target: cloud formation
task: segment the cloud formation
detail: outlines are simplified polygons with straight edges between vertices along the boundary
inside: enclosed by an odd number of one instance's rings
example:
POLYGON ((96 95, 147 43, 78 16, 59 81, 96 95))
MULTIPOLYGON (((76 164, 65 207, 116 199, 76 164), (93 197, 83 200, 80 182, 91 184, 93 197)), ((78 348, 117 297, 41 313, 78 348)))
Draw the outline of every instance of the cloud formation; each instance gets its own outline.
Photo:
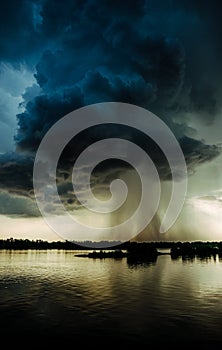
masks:
MULTIPOLYGON (((24 0, 15 4, 12 12, 8 2, 3 2, 0 34, 2 38, 1 60, 21 72, 21 62, 34 72, 35 85, 28 83, 26 90, 21 92, 24 110, 17 115, 17 127, 15 133, 16 152, 0 156, 0 185, 2 189, 25 196, 32 196, 32 170, 35 153, 44 135, 55 122, 74 109, 93 103, 113 101, 126 102, 146 108, 161 117, 173 131, 181 145, 189 169, 191 173, 202 163, 210 161, 220 154, 220 146, 206 144, 192 127, 192 118, 200 118, 203 123, 213 123, 221 108, 221 96, 220 77, 217 73, 220 61, 221 46, 216 27, 211 15, 219 12, 218 4, 214 0, 211 7, 206 1, 201 2, 197 0, 188 4, 184 1, 131 1, 123 2, 107 0, 100 2, 95 0, 79 1, 66 1, 65 5, 59 1, 44 0, 40 1, 35 0, 28 2, 24 0)), ((71 184, 69 171, 76 157, 88 145, 104 137, 123 137, 136 143, 147 151, 159 170, 162 180, 170 180, 170 170, 162 152, 150 139, 130 128, 120 128, 113 125, 109 127, 93 128, 81 134, 66 147, 57 172, 65 176, 59 178, 59 191, 68 206, 78 208, 78 202, 68 198, 71 184)), ((102 166, 104 188, 107 184, 107 175, 115 163, 108 163, 102 166)), ((95 175, 94 186, 102 186, 95 175)), ((214 19, 219 24, 219 15, 214 19)), ((11 94, 16 87, 11 85, 11 94)), ((118 164, 117 173, 121 167, 118 164)), ((127 165, 121 165, 124 170, 127 165)))

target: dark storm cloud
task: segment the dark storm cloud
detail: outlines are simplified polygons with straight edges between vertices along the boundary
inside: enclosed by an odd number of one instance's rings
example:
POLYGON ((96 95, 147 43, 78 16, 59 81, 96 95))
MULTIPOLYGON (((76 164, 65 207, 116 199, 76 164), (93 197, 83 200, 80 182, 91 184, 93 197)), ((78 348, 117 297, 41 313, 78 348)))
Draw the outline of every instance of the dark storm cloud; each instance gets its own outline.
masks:
POLYGON ((36 97, 32 100, 27 103, 25 112, 18 115, 18 132, 15 138, 17 145, 18 149, 22 148, 23 149, 31 152, 35 151, 38 147, 41 140, 50 127, 59 119, 74 109, 78 108, 82 106, 82 97, 78 87, 74 87, 65 89, 60 92, 53 94, 43 94, 36 97))
MULTIPOLYGON (((52 37, 56 35, 58 42, 57 50, 46 50, 36 67, 36 79, 42 90, 42 94, 27 103, 26 111, 17 116, 19 128, 16 138, 18 148, 31 151, 35 151, 45 133, 56 121, 69 112, 79 107, 93 103, 108 101, 118 101, 132 103, 157 112, 177 134, 180 128, 179 136, 189 167, 199 164, 197 157, 194 159, 190 151, 190 140, 187 136, 188 128, 185 123, 176 123, 177 109, 181 114, 191 109, 200 110, 204 109, 205 113, 214 112, 217 106, 203 106, 198 93, 191 89, 186 83, 186 52, 181 42, 175 37, 165 36, 159 33, 144 31, 142 20, 146 21, 143 11, 142 1, 136 10, 131 12, 131 6, 127 12, 115 7, 115 3, 107 2, 93 12, 88 10, 93 8, 94 1, 85 2, 84 6, 78 6, 78 10, 74 11, 75 6, 73 2, 68 4, 66 10, 62 10, 60 2, 56 2, 52 8, 47 0, 43 6, 42 12, 43 20, 43 30, 45 34, 52 37), (56 6, 61 16, 54 16, 56 6), (190 97, 184 96, 185 101, 180 99, 183 93, 190 97)), ((202 162, 212 159, 219 153, 219 149, 215 146, 206 145, 201 141, 194 141, 195 150, 202 162), (204 154, 208 152, 208 157, 204 154)), ((162 158, 158 153, 156 148, 150 147, 150 142, 145 140, 140 143, 153 154, 156 162, 159 158, 159 165, 165 174, 165 164, 160 163, 162 158)), ((136 141, 141 139, 137 135, 133 136, 132 131, 126 131, 122 134, 127 138, 136 141)), ((86 146, 85 137, 78 140, 77 147, 86 146)), ((108 137, 109 132, 102 130, 102 135, 108 137)), ((96 140, 93 131, 89 138, 96 140)), ((205 92, 203 101, 207 100, 205 92)), ((98 129, 96 135, 100 139, 98 129)))
POLYGON ((210 2, 206 0, 202 1, 196 0, 188 2, 184 0, 178 1, 156 0, 158 1, 147 1, 145 18, 143 22, 143 29, 147 28, 154 33, 158 32, 171 37, 176 37, 183 45, 186 55, 186 73, 182 88, 177 98, 175 105, 177 111, 187 111, 195 113, 195 117, 199 117, 201 121, 207 124, 211 124, 221 109, 221 96, 222 92, 220 82, 222 78, 221 63, 222 48, 221 39, 222 29, 220 16, 222 8, 221 3, 216 0, 210 2))
POLYGON ((3 155, 0 155, 0 183, 1 189, 12 191, 12 192, 28 196, 31 194, 33 188, 32 181, 33 158, 21 155, 17 153, 7 153, 3 155))
POLYGON ((36 54, 40 52, 40 47, 42 48, 44 39, 39 30, 38 27, 40 25, 39 6, 41 2, 37 0, 30 1, 24 0, 19 0, 15 1, 11 0, 7 1, 1 1, 0 22, 0 36, 1 40, 0 45, 0 60, 12 63, 10 64, 18 65, 25 62, 32 65, 36 63, 36 54))
POLYGON ((209 161, 220 155, 221 151, 221 147, 214 145, 210 145, 210 146, 201 141, 197 140, 185 136, 180 140, 180 144, 182 149, 185 156, 186 161, 188 169, 191 173, 198 165, 209 161))
POLYGON ((40 216, 37 206, 33 200, 24 196, 11 194, 6 192, 1 192, 0 195, 0 215, 6 215, 16 217, 26 217, 24 216, 31 217, 35 217, 40 216))
MULTIPOLYGON (((12 63, 25 61, 36 65, 35 79, 39 87, 28 88, 23 96, 25 111, 17 115, 18 127, 15 137, 17 153, 12 160, 6 154, 0 161, 0 187, 29 194, 32 188, 32 172, 33 160, 20 158, 19 152, 25 152, 33 157, 41 140, 49 128, 59 119, 73 110, 92 103, 112 101, 132 103, 148 109, 160 116, 170 127, 177 137, 184 152, 189 169, 194 170, 197 165, 215 158, 221 152, 217 145, 206 145, 203 140, 194 139, 188 126, 187 114, 197 116, 207 124, 213 121, 221 106, 221 90, 217 73, 220 61, 221 45, 212 16, 219 8, 214 1, 209 15, 207 2, 193 1, 192 4, 184 1, 130 1, 124 2, 107 0, 100 2, 91 0, 85 1, 35 1, 29 2, 24 0, 14 3, 12 12, 10 2, 4 2, 0 33, 2 37, 1 50, 2 60, 7 60, 12 63)), ((130 130, 113 126, 109 129, 92 130, 78 138, 74 149, 71 143, 64 153, 64 158, 61 162, 59 172, 64 171, 64 179, 59 182, 61 196, 71 205, 77 202, 69 203, 68 195, 70 190, 69 169, 75 157, 87 144, 87 135, 92 143, 103 137, 110 137, 113 131, 116 136, 125 138, 136 142, 148 152, 159 168, 162 179, 169 179, 170 172, 165 158, 158 148, 148 139, 130 130)), ((103 186, 95 176, 94 185, 103 186)), ((110 170, 111 166, 106 165, 106 171, 110 170)), ((219 22, 219 15, 216 15, 216 22, 219 22)))

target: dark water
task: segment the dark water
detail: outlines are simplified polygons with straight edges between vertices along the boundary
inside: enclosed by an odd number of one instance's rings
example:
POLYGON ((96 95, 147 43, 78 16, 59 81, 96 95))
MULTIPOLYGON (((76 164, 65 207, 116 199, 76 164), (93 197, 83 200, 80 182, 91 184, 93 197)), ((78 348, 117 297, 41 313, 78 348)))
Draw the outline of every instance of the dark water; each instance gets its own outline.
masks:
POLYGON ((129 261, 125 258, 121 260, 106 259, 102 260, 74 257, 75 251, 0 251, 0 321, 1 339, 21 340, 32 339, 33 344, 41 343, 44 339, 69 344, 85 344, 91 341, 104 348, 106 343, 113 346, 124 343, 128 345, 159 345, 181 347, 185 345, 190 346, 197 344, 201 346, 212 345, 222 345, 222 262, 218 259, 200 260, 196 259, 192 261, 172 260, 169 255, 159 256, 155 263, 138 264, 129 261))

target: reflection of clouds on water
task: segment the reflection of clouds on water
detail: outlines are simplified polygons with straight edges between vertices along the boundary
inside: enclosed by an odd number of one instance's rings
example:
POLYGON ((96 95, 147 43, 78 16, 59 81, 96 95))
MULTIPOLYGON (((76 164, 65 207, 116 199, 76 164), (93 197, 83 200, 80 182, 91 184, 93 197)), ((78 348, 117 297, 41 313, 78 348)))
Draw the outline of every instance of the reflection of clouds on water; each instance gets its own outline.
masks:
POLYGON ((24 331, 34 335, 37 330, 41 340, 44 335, 56 339, 72 338, 75 333, 75 340, 80 339, 85 336, 101 337, 101 329, 105 340, 111 336, 113 341, 120 337, 129 343, 136 339, 141 344, 152 343, 154 338, 157 346, 163 341, 169 345, 173 341, 193 344, 196 340, 200 344, 213 344, 221 339, 221 324, 222 310, 220 301, 222 294, 222 264, 220 260, 204 262, 199 260, 183 264, 182 259, 174 260, 168 255, 160 255, 155 262, 129 266, 126 258, 118 260, 110 259, 93 259, 74 257, 75 251, 2 251, 0 255, 0 291, 3 291, 0 306, 0 320, 3 340, 8 331, 24 336, 24 331))

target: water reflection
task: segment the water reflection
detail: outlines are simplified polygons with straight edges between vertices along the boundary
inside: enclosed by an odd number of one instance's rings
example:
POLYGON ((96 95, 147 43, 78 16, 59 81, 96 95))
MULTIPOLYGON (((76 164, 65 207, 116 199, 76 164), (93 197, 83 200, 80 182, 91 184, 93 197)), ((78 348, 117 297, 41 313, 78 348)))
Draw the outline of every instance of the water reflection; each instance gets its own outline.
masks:
POLYGON ((61 251, 1 251, 0 256, 0 315, 1 337, 13 335, 24 337, 28 334, 32 335, 33 339, 47 337, 53 339, 69 339, 72 343, 85 340, 107 341, 114 345, 121 341, 127 344, 150 345, 154 343, 157 348, 159 344, 170 346, 181 344, 190 346, 196 343, 200 346, 222 344, 221 335, 222 311, 222 259, 218 256, 204 259, 197 257, 190 259, 174 258, 164 254, 150 260, 134 260, 130 258, 114 259, 92 259, 75 257, 76 251, 71 252, 61 251))
POLYGON ((145 258, 139 259, 141 258, 130 256, 128 256, 127 259, 127 263, 129 268, 147 267, 152 266, 150 265, 155 265, 157 261, 157 256, 145 258))
POLYGON ((222 262, 222 258, 220 258, 220 256, 216 254, 217 255, 207 256, 201 256, 197 255, 193 256, 181 255, 183 256, 177 256, 171 255, 171 260, 177 262, 181 261, 184 263, 192 263, 197 262, 199 261, 203 263, 207 263, 218 262, 218 261, 222 262))

